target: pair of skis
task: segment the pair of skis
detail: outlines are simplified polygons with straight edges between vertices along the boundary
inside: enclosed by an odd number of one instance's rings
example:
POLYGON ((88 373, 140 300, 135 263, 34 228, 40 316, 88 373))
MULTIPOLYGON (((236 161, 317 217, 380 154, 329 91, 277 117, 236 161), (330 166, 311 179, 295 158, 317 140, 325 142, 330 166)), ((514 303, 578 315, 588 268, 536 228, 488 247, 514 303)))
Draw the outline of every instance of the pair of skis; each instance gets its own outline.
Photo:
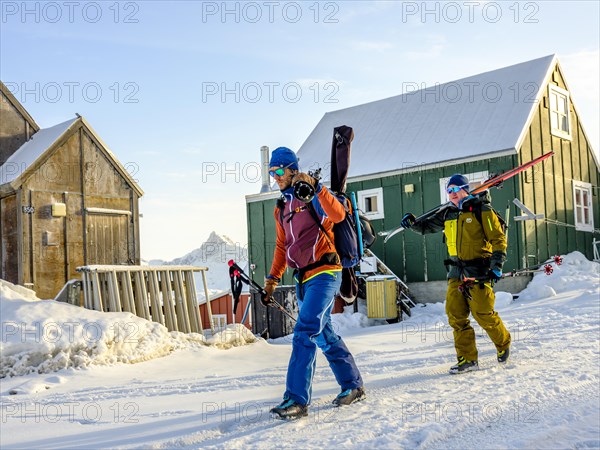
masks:
MULTIPOLYGON (((480 193, 493 187, 501 187, 504 181, 511 178, 516 175, 541 162, 554 155, 554 151, 552 151, 541 156, 501 174, 493 176, 483 183, 469 192, 473 195, 480 193)), ((453 206, 452 202, 447 202, 422 214, 415 219, 415 223, 419 223, 428 219, 447 208, 453 206)), ((379 232, 378 235, 382 236, 386 236, 384 243, 385 243, 394 236, 404 230, 404 227, 400 226, 391 230, 379 232)))

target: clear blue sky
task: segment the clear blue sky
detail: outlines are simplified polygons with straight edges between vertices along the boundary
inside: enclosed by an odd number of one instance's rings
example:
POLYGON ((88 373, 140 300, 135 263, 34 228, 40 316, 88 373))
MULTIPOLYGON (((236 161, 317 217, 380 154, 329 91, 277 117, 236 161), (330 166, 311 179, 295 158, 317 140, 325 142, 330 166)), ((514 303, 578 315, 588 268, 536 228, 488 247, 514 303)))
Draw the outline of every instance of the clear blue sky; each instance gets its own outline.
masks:
POLYGON ((141 205, 142 258, 172 259, 198 247, 213 229, 245 245, 246 239, 245 195, 259 192, 260 184, 256 173, 260 145, 298 149, 325 112, 403 93, 406 82, 428 86, 556 53, 566 74, 577 107, 596 153, 599 147, 599 9, 597 1, 505 2, 172 2, 148 1, 124 2, 39 2, 1 1, 0 77, 43 128, 72 118, 77 111, 87 119, 121 161, 129 168, 145 192, 141 205))

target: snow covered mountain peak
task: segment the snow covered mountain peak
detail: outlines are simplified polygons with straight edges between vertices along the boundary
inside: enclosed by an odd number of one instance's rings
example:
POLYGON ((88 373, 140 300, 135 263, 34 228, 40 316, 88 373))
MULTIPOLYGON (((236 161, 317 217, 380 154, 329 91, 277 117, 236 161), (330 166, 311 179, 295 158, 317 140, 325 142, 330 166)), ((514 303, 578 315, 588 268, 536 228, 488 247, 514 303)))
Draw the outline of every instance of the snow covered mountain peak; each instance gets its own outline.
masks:
MULTIPOLYGON (((208 267, 207 277, 209 292, 214 292, 226 290, 230 288, 229 270, 228 261, 232 259, 242 266, 240 267, 245 267, 248 259, 247 246, 245 243, 236 242, 227 236, 212 231, 206 241, 201 244, 200 247, 184 255, 169 262, 158 260, 154 260, 150 261, 150 265, 178 265, 208 267)), ((204 296, 203 284, 198 272, 196 282, 200 297, 204 296)))

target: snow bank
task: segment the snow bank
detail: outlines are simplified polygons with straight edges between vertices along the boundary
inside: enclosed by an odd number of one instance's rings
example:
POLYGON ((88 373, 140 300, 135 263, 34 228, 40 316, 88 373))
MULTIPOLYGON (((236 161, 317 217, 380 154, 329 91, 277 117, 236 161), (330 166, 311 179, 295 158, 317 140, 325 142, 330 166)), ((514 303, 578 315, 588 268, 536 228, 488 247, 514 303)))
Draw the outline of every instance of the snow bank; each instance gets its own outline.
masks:
POLYGON ((369 319, 367 316, 367 309, 366 302, 357 300, 358 302, 358 312, 354 312, 354 305, 345 306, 343 313, 335 314, 331 314, 333 329, 339 334, 350 330, 373 326, 386 325, 387 321, 380 319, 369 319))
POLYGON ((165 356, 174 350, 194 346, 211 346, 224 349, 254 342, 256 339, 249 330, 240 325, 231 326, 208 340, 201 335, 170 332, 163 325, 145 320, 129 313, 110 313, 94 311, 51 300, 40 300, 28 289, 0 280, 0 316, 2 320, 0 351, 0 378, 31 373, 47 373, 70 367, 81 368, 92 364, 103 365, 119 363, 135 363, 165 356))
MULTIPOLYGON (((570 291, 575 288, 600 295, 599 283, 600 275, 600 264, 588 260, 582 253, 575 251, 563 257, 562 265, 558 265, 551 260, 547 262, 553 267, 553 272, 550 276, 541 272, 535 273, 533 278, 524 290, 518 293, 518 302, 548 299, 564 292, 570 291)), ((404 321, 426 325, 447 324, 447 318, 445 312, 445 302, 418 304, 412 311, 412 316, 404 321)), ((496 294, 495 309, 501 311, 511 308, 513 304, 513 295, 499 290, 496 294)))
POLYGON ((600 278, 600 264, 588 260, 582 253, 576 251, 564 256, 562 264, 558 265, 552 262, 553 272, 550 276, 540 272, 535 274, 532 280, 524 290, 519 293, 519 301, 535 300, 557 296, 557 294, 573 290, 575 288, 584 290, 593 293, 593 292, 600 293, 598 281, 600 278))

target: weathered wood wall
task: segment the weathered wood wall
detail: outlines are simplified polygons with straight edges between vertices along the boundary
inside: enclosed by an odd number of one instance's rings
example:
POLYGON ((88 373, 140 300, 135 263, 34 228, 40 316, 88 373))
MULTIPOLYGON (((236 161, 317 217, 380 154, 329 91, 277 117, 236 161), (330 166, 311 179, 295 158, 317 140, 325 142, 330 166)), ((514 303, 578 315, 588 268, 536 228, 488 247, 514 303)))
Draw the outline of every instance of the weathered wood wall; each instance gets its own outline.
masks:
POLYGON ((40 298, 53 298, 68 279, 80 278, 74 269, 79 266, 97 264, 140 264, 139 241, 138 195, 104 152, 92 134, 81 123, 44 155, 45 159, 34 172, 26 176, 16 194, 1 200, 2 214, 1 242, 2 248, 2 277, 32 287, 40 298), (51 205, 63 202, 66 206, 66 217, 53 217, 51 205), (33 213, 23 213, 23 207, 32 207, 33 213), (19 236, 22 242, 19 248, 19 236))
POLYGON ((5 161, 39 129, 35 123, 31 119, 27 117, 13 104, 16 101, 9 99, 9 94, 5 93, 5 87, 1 85, 0 95, 0 165, 4 164, 5 161))

